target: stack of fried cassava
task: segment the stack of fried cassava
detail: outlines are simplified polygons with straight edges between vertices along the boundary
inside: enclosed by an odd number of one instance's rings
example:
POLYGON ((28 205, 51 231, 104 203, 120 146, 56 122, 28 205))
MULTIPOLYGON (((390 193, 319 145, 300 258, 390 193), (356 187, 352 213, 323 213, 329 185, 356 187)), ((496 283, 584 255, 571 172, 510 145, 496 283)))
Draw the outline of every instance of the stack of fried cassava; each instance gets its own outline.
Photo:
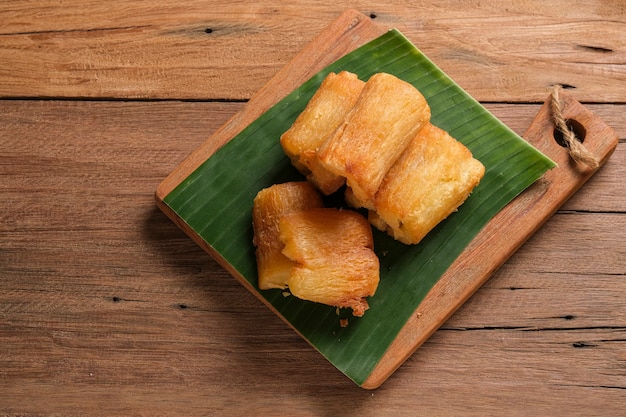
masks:
POLYGON ((445 132, 430 123, 430 108, 421 93, 410 84, 386 73, 375 74, 365 83, 354 74, 344 71, 329 74, 291 127, 280 137, 280 143, 296 168, 307 178, 307 182, 283 184, 260 191, 254 203, 253 219, 260 289, 287 288, 297 297, 340 307, 352 307, 354 315, 361 315, 368 307, 365 298, 374 294, 379 280, 378 260, 374 254, 371 230, 366 220, 357 211, 322 208, 321 196, 311 185, 327 196, 345 188, 345 200, 351 207, 367 209, 369 223, 405 244, 416 244, 432 229, 462 204, 484 175, 484 167, 465 146, 445 132))

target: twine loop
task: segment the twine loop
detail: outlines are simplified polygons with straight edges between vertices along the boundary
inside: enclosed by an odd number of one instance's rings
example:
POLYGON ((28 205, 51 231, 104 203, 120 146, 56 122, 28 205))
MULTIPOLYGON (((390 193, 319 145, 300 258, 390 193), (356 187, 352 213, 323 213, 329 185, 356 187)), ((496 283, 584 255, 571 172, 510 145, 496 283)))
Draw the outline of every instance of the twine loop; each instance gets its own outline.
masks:
POLYGON ((562 133, 564 141, 568 149, 570 157, 577 163, 586 165, 593 169, 597 169, 600 165, 598 158, 593 155, 576 137, 575 133, 567 126, 567 122, 562 113, 562 107, 559 95, 560 91, 562 88, 560 85, 556 84, 553 89, 551 96, 551 103, 553 119, 558 130, 562 133))

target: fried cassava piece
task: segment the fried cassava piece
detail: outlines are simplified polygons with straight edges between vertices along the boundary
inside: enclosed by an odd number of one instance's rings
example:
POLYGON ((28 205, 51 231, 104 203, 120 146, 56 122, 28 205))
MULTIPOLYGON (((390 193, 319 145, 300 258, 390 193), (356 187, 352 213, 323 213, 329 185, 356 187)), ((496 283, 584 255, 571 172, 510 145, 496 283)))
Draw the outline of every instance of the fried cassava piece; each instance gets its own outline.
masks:
POLYGON ((321 196, 308 182, 290 182, 274 185, 259 192, 254 200, 252 214, 259 289, 288 289, 295 297, 336 307, 351 308, 354 316, 361 316, 368 308, 367 297, 375 293, 379 280, 379 260, 373 250, 372 229, 366 218, 356 211, 324 208, 321 196))
POLYGON ((370 210, 369 217, 371 223, 381 230, 386 231, 397 240, 409 244, 416 244, 431 230, 460 206, 467 198, 483 177, 485 169, 482 163, 473 157, 470 150, 443 130, 429 123, 414 138, 388 172, 384 178, 374 200, 374 210, 370 210))
POLYGON ((305 108, 299 115, 291 127, 281 136, 280 141, 282 148, 293 164, 303 175, 323 193, 328 195, 336 191, 344 184, 345 178, 334 174, 324 168, 318 161, 317 154, 319 148, 344 121, 347 114, 353 107, 362 90, 365 83, 357 78, 355 74, 345 71, 336 74, 332 73, 328 74, 305 108))
POLYGON ((321 146, 318 153, 319 160, 326 169, 336 175, 345 178, 348 186, 357 198, 366 205, 373 201, 375 195, 385 175, 417 132, 430 120, 430 107, 421 93, 412 85, 392 75, 384 73, 376 73, 366 83, 354 106, 347 115, 345 120, 321 146))
POLYGON ((302 299, 338 307, 351 308, 354 316, 362 316, 369 307, 366 298, 375 294, 379 281, 379 260, 373 249, 373 239, 371 226, 363 216, 355 211, 330 208, 322 208, 291 212, 279 219, 280 239, 285 245, 283 253, 295 263, 288 281, 289 290, 295 296, 302 299))
POLYGON ((262 190, 258 193, 253 202, 252 217, 254 234, 253 241, 256 257, 259 289, 286 288, 293 264, 282 252, 284 245, 279 239, 279 219, 288 212, 324 206, 320 195, 307 181, 278 184, 262 190))

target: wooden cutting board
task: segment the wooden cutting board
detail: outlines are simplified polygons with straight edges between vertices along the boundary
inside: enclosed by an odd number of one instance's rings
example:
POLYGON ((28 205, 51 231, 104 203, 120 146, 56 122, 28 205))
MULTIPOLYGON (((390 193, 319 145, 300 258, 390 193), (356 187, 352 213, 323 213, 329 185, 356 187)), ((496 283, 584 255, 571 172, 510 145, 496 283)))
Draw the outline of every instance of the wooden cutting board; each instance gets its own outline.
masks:
MULTIPOLYGON (((597 168, 587 168, 572 161, 567 148, 557 144, 551 106, 548 99, 524 136, 526 140, 559 164, 510 203, 490 221, 445 273, 415 311, 369 376, 361 386, 369 389, 378 387, 434 332, 571 196, 594 174, 597 168)), ((233 138, 249 124, 316 73, 351 51, 383 34, 386 30, 373 23, 369 18, 356 11, 348 10, 316 37, 248 102, 245 107, 198 148, 161 183, 156 192, 157 205, 183 230, 237 278, 244 286, 249 287, 249 283, 243 279, 213 250, 164 203, 164 198, 223 145, 233 138)), ((584 145, 603 165, 617 145, 618 138, 614 131, 569 95, 561 94, 563 118, 575 121, 578 135, 584 139, 584 145)))

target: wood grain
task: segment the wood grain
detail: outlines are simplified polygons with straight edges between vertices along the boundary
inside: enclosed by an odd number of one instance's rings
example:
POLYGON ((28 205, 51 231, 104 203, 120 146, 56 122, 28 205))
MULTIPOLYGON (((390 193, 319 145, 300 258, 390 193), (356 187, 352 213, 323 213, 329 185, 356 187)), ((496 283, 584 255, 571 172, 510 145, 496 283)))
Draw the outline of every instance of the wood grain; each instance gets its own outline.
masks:
MULTIPOLYGON (((247 99, 256 92, 328 24, 346 9, 356 7, 352 1, 324 1, 311 4, 268 2, 254 4, 219 0, 208 5, 202 0, 141 2, 126 0, 111 6, 95 1, 68 1, 60 8, 50 1, 36 2, 20 0, 0 3, 1 36, 4 47, 0 48, 0 96, 208 99, 247 99)), ((385 28, 398 28, 470 94, 482 101, 542 101, 552 84, 559 83, 575 88, 580 100, 598 102, 620 101, 626 94, 624 64, 626 57, 623 29, 626 13, 620 0, 583 2, 576 4, 510 0, 496 3, 474 1, 419 2, 383 1, 367 2, 359 10, 385 28)))
POLYGON ((0 22, 0 177, 0 416, 105 415, 401 415, 474 416, 497 415, 621 416, 626 405, 625 284, 626 261, 624 169, 626 164, 623 50, 624 7, 621 1, 555 2, 350 2, 379 24, 398 27, 459 82, 516 132, 523 135, 547 94, 546 80, 570 83, 578 88, 567 90, 616 130, 621 140, 609 162, 525 244, 377 391, 364 391, 351 383, 245 290, 154 207, 153 194, 158 183, 239 110, 252 95, 344 8, 345 2, 305 4, 296 1, 255 3, 149 2, 2 1, 0 22), (177 44, 163 30, 137 37, 123 27, 148 25, 154 28, 180 28, 177 44), (204 29, 221 23, 223 36, 208 43, 204 29), (477 41, 490 61, 482 66, 480 54, 471 55, 477 41), (179 55, 162 47, 173 43, 185 51, 179 55), (187 97, 208 102, 168 100, 187 97), (102 78, 89 81, 90 73, 102 78))
MULTIPOLYGON (((225 272, 153 206, 153 192, 159 181, 243 105, 234 103, 1 101, 0 124, 11 127, 0 132, 1 171, 0 260, 2 287, 0 294, 0 385, 2 413, 113 415, 117 414, 178 415, 275 411, 277 401, 292 415, 348 415, 357 411, 379 413, 405 409, 452 415, 461 411, 455 404, 471 404, 465 415, 486 415, 500 409, 546 414, 553 405, 589 414, 601 408, 608 415, 618 415, 624 403, 619 387, 625 387, 623 338, 626 327, 623 274, 626 257, 623 235, 626 226, 623 210, 611 214, 594 196, 611 194, 624 201, 609 178, 617 178, 626 164, 626 146, 621 142, 611 160, 579 193, 578 208, 559 212, 373 395, 354 386, 225 272), (63 120, 73 120, 71 130, 63 120)), ((516 105, 501 105, 494 110, 504 122, 515 126, 520 117, 516 105)))

